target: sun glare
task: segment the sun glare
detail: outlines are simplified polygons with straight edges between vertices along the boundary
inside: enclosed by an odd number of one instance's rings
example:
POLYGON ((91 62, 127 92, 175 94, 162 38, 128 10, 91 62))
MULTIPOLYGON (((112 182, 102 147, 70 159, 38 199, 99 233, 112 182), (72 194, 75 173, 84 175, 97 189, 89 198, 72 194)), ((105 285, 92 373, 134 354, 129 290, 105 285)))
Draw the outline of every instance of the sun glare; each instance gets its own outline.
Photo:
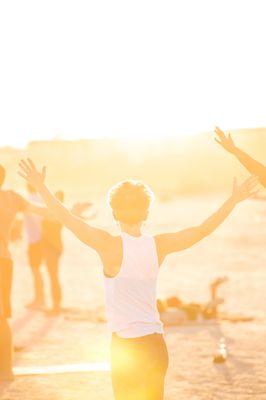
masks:
POLYGON ((264 32, 264 12, 262 2, 225 1, 221 3, 211 0, 182 2, 174 1, 167 2, 137 1, 130 3, 122 1, 78 2, 74 8, 69 4, 60 0, 56 2, 47 1, 39 13, 38 2, 16 2, 16 14, 12 2, 3 4, 0 19, 1 36, 7 38, 2 49, 2 57, 5 61, 0 67, 4 78, 1 83, 0 105, 1 109, 0 132, 0 145, 24 146, 28 141, 56 138, 68 139, 91 138, 155 138, 169 136, 180 136, 209 131, 217 124, 227 129, 264 126, 266 121, 264 105, 265 81, 264 32), (12 17, 13 25, 7 22, 12 17))

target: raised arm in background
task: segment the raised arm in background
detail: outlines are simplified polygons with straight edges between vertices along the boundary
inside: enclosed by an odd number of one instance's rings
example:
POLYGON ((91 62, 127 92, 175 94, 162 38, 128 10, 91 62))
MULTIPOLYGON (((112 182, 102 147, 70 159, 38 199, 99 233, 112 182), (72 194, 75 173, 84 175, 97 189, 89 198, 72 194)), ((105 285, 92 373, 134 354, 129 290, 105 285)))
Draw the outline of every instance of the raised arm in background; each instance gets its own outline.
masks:
POLYGON ((252 175, 256 175, 263 186, 266 187, 266 166, 257 161, 236 146, 230 134, 226 135, 220 128, 216 127, 215 132, 217 136, 215 139, 224 149, 235 156, 240 162, 252 175))
POLYGON ((169 254, 171 253, 180 251, 190 247, 212 233, 229 215, 238 203, 254 195, 257 184, 258 186, 258 181, 257 177, 249 177, 245 182, 238 186, 236 179, 234 181, 232 194, 226 202, 213 214, 200 225, 173 233, 162 234, 155 236, 160 262, 169 254))
POLYGON ((252 197, 254 200, 265 201, 266 201, 266 195, 262 195, 256 194, 252 197))
POLYGON ((49 212, 48 208, 44 206, 40 206, 32 202, 25 199, 24 198, 25 207, 24 212, 36 214, 45 218, 49 216, 49 212))
POLYGON ((23 177, 29 184, 36 188, 46 205, 50 213, 63 225, 73 232, 75 236, 79 238, 83 242, 98 252, 101 252, 104 247, 114 238, 107 232, 103 230, 92 227, 83 220, 74 214, 63 205, 49 190, 45 184, 46 171, 45 167, 39 172, 30 158, 27 161, 22 160, 20 163, 20 168, 19 175, 23 177))

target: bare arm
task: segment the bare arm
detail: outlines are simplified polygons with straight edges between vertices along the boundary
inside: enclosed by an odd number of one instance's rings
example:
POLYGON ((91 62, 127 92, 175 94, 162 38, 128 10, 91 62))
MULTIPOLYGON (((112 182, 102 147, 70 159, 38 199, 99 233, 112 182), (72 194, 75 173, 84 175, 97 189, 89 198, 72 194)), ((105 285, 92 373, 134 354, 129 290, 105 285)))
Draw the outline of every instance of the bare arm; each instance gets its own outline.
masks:
POLYGON ((236 157, 247 170, 258 177, 261 183, 265 188, 266 186, 266 166, 265 166, 251 157, 246 153, 240 149, 236 148, 235 152, 233 153, 236 157))
POLYGON ((89 225, 80 218, 75 215, 62 204, 49 190, 45 184, 45 178, 46 172, 44 167, 42 172, 38 172, 33 162, 29 159, 26 161, 21 161, 19 174, 38 190, 50 213, 63 225, 73 232, 75 236, 79 238, 83 242, 97 251, 100 252, 112 237, 109 233, 103 230, 95 228, 89 225))
POLYGON ((200 225, 174 233, 169 233, 156 236, 155 238, 159 255, 162 260, 165 256, 171 253, 180 251, 190 247, 204 238, 209 235, 220 226, 233 210, 237 203, 244 200, 253 195, 253 191, 258 183, 257 177, 251 177, 242 184, 243 185, 238 186, 236 180, 234 182, 233 192, 230 198, 213 214, 200 225))
POLYGON ((229 133, 227 137, 222 130, 216 127, 215 132, 217 136, 216 141, 227 151, 235 156, 239 161, 252 175, 256 175, 259 179, 261 184, 266 188, 266 166, 254 159, 246 153, 237 147, 236 146, 230 134, 229 133))
POLYGON ((266 200, 266 196, 264 195, 260 195, 256 194, 251 198, 255 200, 265 201, 266 200))
POLYGON ((36 214, 40 216, 45 217, 49 216, 49 212, 47 207, 37 206, 39 205, 32 203, 34 202, 30 202, 26 200, 25 199, 26 205, 26 207, 25 212, 30 213, 36 214))
POLYGON ((84 214, 87 210, 92 209, 93 203, 89 202, 77 202, 72 206, 71 211, 71 213, 77 216, 83 220, 89 220, 94 218, 97 214, 96 210, 92 211, 89 215, 84 214))

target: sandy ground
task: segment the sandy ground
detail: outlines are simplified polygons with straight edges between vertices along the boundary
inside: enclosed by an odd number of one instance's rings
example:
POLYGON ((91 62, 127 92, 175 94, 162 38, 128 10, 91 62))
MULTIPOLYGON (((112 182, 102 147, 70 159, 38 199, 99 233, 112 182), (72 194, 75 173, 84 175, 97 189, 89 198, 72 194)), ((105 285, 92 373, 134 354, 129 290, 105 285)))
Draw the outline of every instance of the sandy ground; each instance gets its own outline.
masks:
MULTIPOLYGON (((221 296, 227 300, 221 309, 226 313, 254 317, 254 321, 238 323, 223 322, 219 323, 209 322, 166 328, 165 335, 169 350, 170 362, 166 385, 165 399, 193 400, 228 399, 240 400, 255 399, 261 400, 266 399, 266 355, 265 348, 266 326, 266 303, 265 299, 266 263, 265 243, 266 231, 266 202, 249 201, 239 207, 225 224, 212 236, 190 250, 171 256, 162 267, 158 291, 160 297, 176 294, 186 301, 206 301, 208 297, 208 284, 214 277, 227 275, 230 281, 221 288, 221 296), (226 337, 229 353, 228 361, 222 365, 213 364, 212 359, 221 336, 226 337)), ((74 239, 70 233, 64 232, 66 250, 61 262, 61 278, 64 288, 64 306, 71 309, 55 319, 38 312, 29 312, 23 306, 29 302, 32 294, 31 279, 25 255, 25 242, 12 247, 15 261, 15 273, 13 293, 14 315, 12 322, 15 344, 24 348, 15 354, 15 366, 42 366, 46 365, 108 361, 109 336, 105 324, 97 321, 99 315, 103 315, 103 289, 100 264, 97 256, 83 245, 74 239)), ((9 385, 0 385, 0 399, 5 400, 112 400, 112 395, 109 372, 74 373, 55 375, 19 377, 9 385)), ((147 225, 146 229, 153 232, 170 231, 199 222, 219 205, 219 199, 184 199, 176 202, 155 206, 151 216, 152 225, 147 225)), ((96 223, 102 226, 108 212, 104 209, 96 223)), ((45 268, 43 268, 47 289, 47 299, 49 291, 45 268)))

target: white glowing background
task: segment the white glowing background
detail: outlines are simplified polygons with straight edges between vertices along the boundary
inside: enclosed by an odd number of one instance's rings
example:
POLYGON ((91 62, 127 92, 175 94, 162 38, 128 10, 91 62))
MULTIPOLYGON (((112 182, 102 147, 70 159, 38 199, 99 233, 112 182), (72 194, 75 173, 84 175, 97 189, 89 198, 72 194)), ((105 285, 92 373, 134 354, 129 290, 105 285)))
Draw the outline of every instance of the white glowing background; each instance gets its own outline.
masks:
POLYGON ((64 138, 128 136, 143 137, 190 134, 211 130, 216 123, 226 128, 266 126, 265 100, 266 84, 265 38, 266 34, 264 0, 181 0, 136 0, 132 1, 126 0, 45 0, 10 0, 0 3, 0 39, 1 43, 0 82, 0 144, 23 145, 29 140, 59 137, 64 138))

